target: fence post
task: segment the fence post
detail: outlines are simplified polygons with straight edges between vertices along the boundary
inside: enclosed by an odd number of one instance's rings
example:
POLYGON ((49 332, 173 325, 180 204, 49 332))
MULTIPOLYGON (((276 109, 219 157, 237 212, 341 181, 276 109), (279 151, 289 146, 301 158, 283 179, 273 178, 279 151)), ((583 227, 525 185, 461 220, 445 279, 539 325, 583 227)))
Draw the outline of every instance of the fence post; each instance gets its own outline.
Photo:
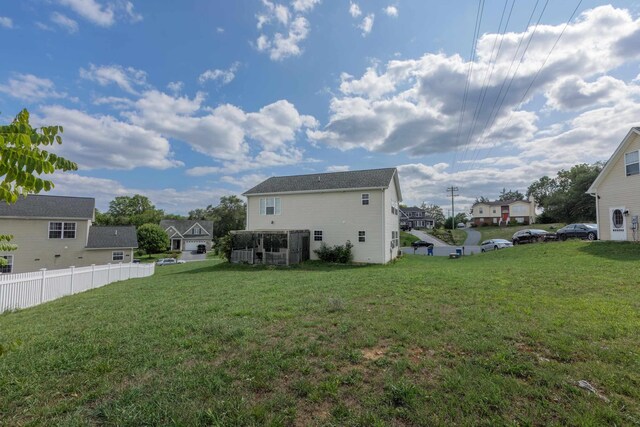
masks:
POLYGON ((108 284, 111 283, 111 263, 109 263, 107 264, 108 268, 108 280, 107 282, 108 284))
POLYGON ((44 299, 44 289, 46 277, 46 268, 43 268, 39 270, 43 271, 42 272, 41 284, 40 295, 40 304, 43 303, 44 299))
POLYGON ((70 268, 71 270, 70 289, 70 294, 73 295, 74 293, 74 280, 75 270, 75 266, 71 266, 70 268))
POLYGON ((91 288, 93 289, 95 286, 94 282, 95 268, 95 264, 91 264, 92 269, 91 276, 91 288))
POLYGON ((118 265, 119 270, 118 271, 118 281, 121 281, 122 279, 122 262, 120 261, 118 265))

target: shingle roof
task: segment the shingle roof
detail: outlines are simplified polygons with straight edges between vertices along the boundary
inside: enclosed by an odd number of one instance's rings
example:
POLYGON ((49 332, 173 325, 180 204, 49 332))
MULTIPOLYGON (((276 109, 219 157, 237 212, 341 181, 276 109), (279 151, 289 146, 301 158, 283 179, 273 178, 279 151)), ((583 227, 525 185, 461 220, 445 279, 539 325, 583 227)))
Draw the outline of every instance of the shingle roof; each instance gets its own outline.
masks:
POLYGON ((8 204, 0 201, 0 217, 50 218, 55 219, 93 219, 95 204, 95 198, 42 195, 29 195, 25 197, 19 197, 15 204, 8 204))
POLYGON ((314 174, 304 175, 272 177, 266 180, 247 191, 243 195, 296 192, 367 188, 385 188, 389 186, 396 170, 395 168, 387 168, 383 169, 377 169, 314 174))
POLYGON ((136 230, 136 226, 91 226, 89 229, 87 248, 91 249, 110 248, 137 248, 138 244, 136 230))
MULTIPOLYGON (((213 235, 213 221, 203 220, 162 220, 159 226, 165 230, 170 227, 174 227, 181 235, 184 235, 193 225, 197 223, 203 227, 210 235, 213 235)), ((194 236, 203 236, 201 235, 193 235, 194 236)), ((188 236, 193 236, 190 233, 188 236)))
POLYGON ((478 202, 473 204, 473 206, 480 204, 482 204, 492 206, 498 206, 509 205, 516 202, 531 203, 527 200, 513 200, 501 201, 497 200, 499 201, 485 202, 478 202))

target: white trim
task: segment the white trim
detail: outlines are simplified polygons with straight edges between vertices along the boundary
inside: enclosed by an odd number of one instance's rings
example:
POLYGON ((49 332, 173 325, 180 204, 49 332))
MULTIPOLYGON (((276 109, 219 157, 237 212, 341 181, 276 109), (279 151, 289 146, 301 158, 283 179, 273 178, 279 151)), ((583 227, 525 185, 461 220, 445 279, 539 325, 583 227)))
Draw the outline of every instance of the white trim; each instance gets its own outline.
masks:
MULTIPOLYGON (((595 194, 598 187, 606 177, 613 169, 615 164, 619 158, 621 154, 625 152, 627 146, 635 137, 640 135, 640 130, 635 128, 631 128, 620 144, 614 152, 601 171, 589 188, 585 193, 591 194, 595 194)), ((625 172, 626 175, 626 169, 625 172)))
POLYGON ((169 229, 173 229, 174 230, 174 234, 171 235, 170 238, 176 235, 177 233, 181 238, 183 237, 174 226, 170 226, 165 229, 165 233, 169 234, 168 231, 169 229))
POLYGON ((199 222, 195 222, 191 227, 184 232, 184 235, 188 234, 191 229, 198 225, 202 231, 204 231, 205 234, 192 234, 195 236, 201 236, 206 234, 207 235, 211 235, 199 222))
POLYGON ((77 221, 49 221, 47 229, 47 238, 50 239, 60 240, 69 239, 75 240, 78 235, 78 228, 77 221), (51 223, 61 223, 61 237, 50 237, 51 231, 59 231, 57 230, 51 230, 51 223), (70 224, 72 223, 75 225, 74 230, 74 237, 64 237, 65 228, 65 224, 70 224))
MULTIPOLYGON (((11 266, 11 271, 4 273, 0 272, 0 276, 2 274, 13 274, 15 263, 15 255, 13 254, 2 254, 0 257, 4 258, 8 261, 9 260, 5 257, 9 257, 11 258, 11 262, 7 264, 11 266)), ((4 266, 0 266, 0 268, 6 267, 4 266)))
POLYGON ((288 191, 279 192, 261 193, 250 193, 252 194, 243 193, 242 195, 246 197, 263 196, 271 196, 280 195, 297 194, 316 193, 339 192, 358 192, 372 190, 380 190, 387 189, 389 186, 382 186, 378 187, 368 187, 350 188, 340 189, 338 188, 334 189, 312 190, 288 191))
POLYGON ((125 255, 125 251, 123 250, 118 250, 116 251, 112 251, 112 261, 124 261, 125 255), (115 259, 115 254, 117 253, 122 253, 122 258, 120 259, 115 259))

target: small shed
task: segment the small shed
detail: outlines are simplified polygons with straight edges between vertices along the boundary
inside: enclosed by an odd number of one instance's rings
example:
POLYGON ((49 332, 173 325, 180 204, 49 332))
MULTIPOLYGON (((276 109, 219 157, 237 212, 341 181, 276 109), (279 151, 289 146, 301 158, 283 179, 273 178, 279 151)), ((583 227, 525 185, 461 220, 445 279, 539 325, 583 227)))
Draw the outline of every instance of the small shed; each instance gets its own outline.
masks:
POLYGON ((230 263, 240 263, 274 265, 283 265, 287 266, 300 263, 310 259, 310 230, 260 230, 246 231, 232 231, 232 249, 230 263))

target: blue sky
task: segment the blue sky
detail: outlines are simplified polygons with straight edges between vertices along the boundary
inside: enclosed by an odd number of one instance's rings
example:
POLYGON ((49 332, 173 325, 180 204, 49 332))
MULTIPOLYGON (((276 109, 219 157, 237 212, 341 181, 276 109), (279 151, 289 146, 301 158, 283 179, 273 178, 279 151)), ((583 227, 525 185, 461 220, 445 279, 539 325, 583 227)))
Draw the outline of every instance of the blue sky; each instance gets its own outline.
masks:
POLYGON ((640 2, 486 0, 461 2, 390 0, 380 1, 272 0, 166 2, 130 0, 24 0, 0 5, 0 35, 4 59, 0 66, 0 121, 8 121, 23 107, 30 109, 35 123, 64 125, 64 143, 57 151, 80 164, 79 172, 56 175, 54 193, 95 197, 102 210, 114 196, 142 193, 167 212, 182 213, 217 202, 221 195, 239 194, 269 176, 398 166, 405 202, 447 204, 446 186, 460 187, 459 207, 465 208, 478 196, 496 197, 503 187, 524 191, 534 179, 580 162, 606 160, 631 126, 640 124, 640 2), (477 39, 473 38, 478 15, 481 19, 477 39))

